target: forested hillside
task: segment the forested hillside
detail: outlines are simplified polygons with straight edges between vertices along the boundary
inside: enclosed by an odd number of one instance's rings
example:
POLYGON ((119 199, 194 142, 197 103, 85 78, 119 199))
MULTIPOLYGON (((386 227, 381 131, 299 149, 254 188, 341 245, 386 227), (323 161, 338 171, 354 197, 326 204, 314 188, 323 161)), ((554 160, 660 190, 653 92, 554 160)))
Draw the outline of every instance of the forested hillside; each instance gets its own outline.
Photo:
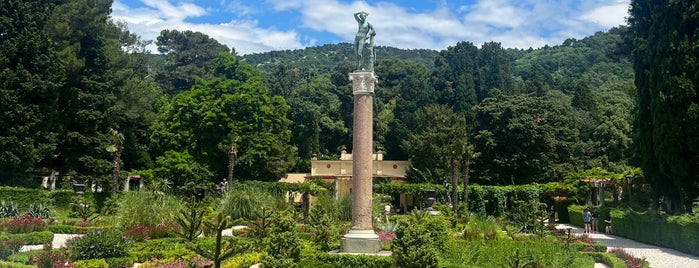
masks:
MULTIPOLYGON (((352 97, 348 73, 353 70, 351 45, 345 43, 302 49, 237 56, 235 51, 202 33, 164 29, 156 40, 146 41, 129 32, 127 26, 108 20, 112 0, 8 1, 2 1, 0 55, 0 112, 0 178, 3 184, 33 184, 31 174, 46 174, 52 170, 109 185, 129 172, 142 174, 150 181, 167 180, 183 191, 196 191, 199 186, 219 182, 230 175, 239 180, 276 180, 287 172, 308 172, 312 153, 324 158, 336 157, 344 145, 351 151, 352 97), (159 57, 144 50, 151 41, 158 46, 159 57)), ((474 44, 463 40, 441 51, 378 48, 375 72, 380 77, 375 97, 374 146, 383 148, 387 159, 413 159, 410 179, 414 182, 441 182, 451 174, 454 162, 462 174, 470 164, 471 180, 483 184, 518 184, 563 180, 567 173, 598 167, 617 173, 629 169, 635 92, 630 43, 625 37, 628 28, 620 27, 578 40, 570 39, 559 45, 527 50, 503 49, 499 43, 474 44)))

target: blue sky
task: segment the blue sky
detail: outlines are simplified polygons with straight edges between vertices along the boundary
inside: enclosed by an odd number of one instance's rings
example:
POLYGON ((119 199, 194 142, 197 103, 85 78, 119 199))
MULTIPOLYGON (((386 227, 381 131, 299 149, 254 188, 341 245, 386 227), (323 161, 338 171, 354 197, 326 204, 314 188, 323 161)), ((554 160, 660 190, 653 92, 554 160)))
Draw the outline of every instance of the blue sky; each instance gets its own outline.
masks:
MULTIPOLYGON (((419 48, 442 50, 461 41, 469 41, 479 46, 485 42, 495 41, 508 48, 537 48, 547 45, 558 45, 568 38, 582 38, 618 25, 623 25, 628 14, 629 0, 464 0, 460 1, 440 0, 394 0, 372 1, 320 0, 250 0, 246 1, 214 0, 114 0, 112 8, 112 18, 127 23, 130 30, 146 40, 155 40, 162 29, 190 30, 202 32, 243 54, 307 47, 353 41, 357 28, 353 13, 359 11, 369 12, 368 19, 376 29, 376 44, 410 49, 419 48)), ((148 48, 153 52, 158 52, 153 45, 148 48)))

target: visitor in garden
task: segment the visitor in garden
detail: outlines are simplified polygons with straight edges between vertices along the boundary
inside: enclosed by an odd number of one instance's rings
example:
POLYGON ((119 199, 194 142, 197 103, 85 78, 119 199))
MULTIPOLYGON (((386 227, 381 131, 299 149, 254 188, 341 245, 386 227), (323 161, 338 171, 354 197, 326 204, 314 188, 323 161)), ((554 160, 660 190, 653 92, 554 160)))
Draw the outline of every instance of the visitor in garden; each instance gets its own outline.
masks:
POLYGON ((605 232, 606 234, 610 234, 611 236, 612 232, 612 224, 611 219, 607 220, 604 220, 604 221, 606 224, 605 228, 605 232))
POLYGON ((594 208, 592 212, 592 222, 591 220, 592 230, 594 232, 598 232, 598 224, 599 214, 597 208, 594 208))
POLYGON ((590 208, 585 208, 585 209, 582 215, 584 224, 584 233, 590 234, 592 215, 592 214, 589 209, 590 208))

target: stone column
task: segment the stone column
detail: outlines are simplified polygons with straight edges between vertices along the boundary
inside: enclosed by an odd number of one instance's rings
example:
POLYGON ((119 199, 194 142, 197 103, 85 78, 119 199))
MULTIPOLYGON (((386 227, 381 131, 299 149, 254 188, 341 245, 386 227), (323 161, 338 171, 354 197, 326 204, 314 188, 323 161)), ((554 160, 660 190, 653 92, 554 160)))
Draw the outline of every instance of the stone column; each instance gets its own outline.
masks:
POLYGON ((373 133, 373 98, 374 86, 377 80, 373 72, 353 72, 348 75, 353 84, 354 106, 353 141, 353 148, 352 155, 353 163, 352 186, 352 227, 342 240, 342 252, 359 253, 375 253, 380 251, 381 245, 377 234, 373 231, 372 204, 372 187, 373 133))

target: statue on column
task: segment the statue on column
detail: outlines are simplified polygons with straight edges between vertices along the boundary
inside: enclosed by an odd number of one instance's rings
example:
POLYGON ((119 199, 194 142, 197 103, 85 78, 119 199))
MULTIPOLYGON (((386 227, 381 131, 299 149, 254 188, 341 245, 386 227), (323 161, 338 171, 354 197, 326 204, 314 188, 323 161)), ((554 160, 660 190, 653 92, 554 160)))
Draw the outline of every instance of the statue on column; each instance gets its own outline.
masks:
POLYGON ((374 45, 374 37, 376 34, 372 25, 366 20, 368 13, 362 11, 354 14, 355 19, 358 23, 358 31, 355 38, 355 42, 354 46, 357 64, 357 71, 373 71, 373 67, 375 58, 374 45), (367 59, 364 58, 365 45, 368 52, 369 58, 367 59))

